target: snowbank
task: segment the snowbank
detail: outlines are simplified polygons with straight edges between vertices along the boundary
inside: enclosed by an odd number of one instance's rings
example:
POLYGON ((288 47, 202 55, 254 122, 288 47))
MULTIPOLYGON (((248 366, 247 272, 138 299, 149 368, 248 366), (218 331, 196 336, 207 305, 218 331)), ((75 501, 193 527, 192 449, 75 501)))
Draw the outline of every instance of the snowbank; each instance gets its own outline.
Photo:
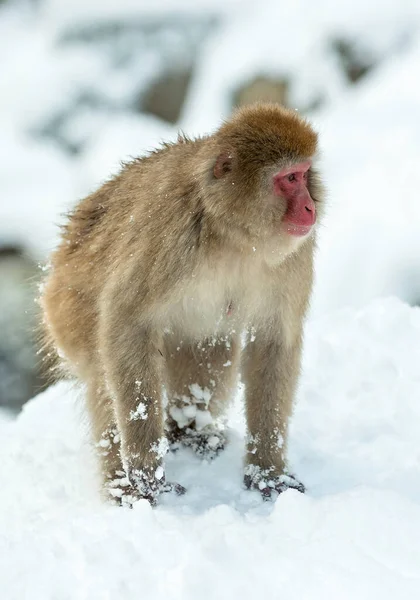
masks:
POLYGON ((142 501, 131 511, 99 504, 94 462, 91 456, 79 392, 70 383, 60 383, 29 403, 17 421, 2 421, 0 443, 2 491, 0 497, 0 582, 8 600, 151 599, 191 599, 248 598, 324 600, 418 599, 420 592, 420 448, 418 441, 419 404, 420 311, 393 300, 377 301, 359 312, 343 310, 309 324, 300 397, 292 425, 291 464, 309 488, 305 496, 289 489, 275 504, 262 502, 257 494, 241 489, 243 422, 240 402, 232 408, 228 449, 212 463, 201 462, 186 450, 168 458, 168 475, 189 488, 185 497, 165 497, 155 511, 142 501))

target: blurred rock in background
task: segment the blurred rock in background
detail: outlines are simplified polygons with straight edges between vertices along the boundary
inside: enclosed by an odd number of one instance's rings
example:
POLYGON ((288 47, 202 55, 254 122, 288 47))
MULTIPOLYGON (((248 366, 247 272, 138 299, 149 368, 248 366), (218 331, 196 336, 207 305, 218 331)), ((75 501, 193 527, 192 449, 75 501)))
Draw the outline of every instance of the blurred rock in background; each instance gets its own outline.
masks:
POLYGON ((344 39, 335 39, 332 43, 332 47, 338 55, 343 70, 350 83, 355 83, 367 75, 367 74, 375 65, 380 58, 377 57, 369 59, 369 53, 367 53, 355 42, 344 39))
POLYGON ((233 106, 241 106, 259 101, 280 103, 285 106, 289 106, 288 95, 288 81, 280 78, 277 79, 260 75, 247 82, 239 87, 233 96, 233 106))
POLYGON ((144 112, 152 114, 162 119, 171 123, 175 123, 179 120, 193 71, 193 66, 192 65, 163 73, 150 87, 144 95, 140 103, 140 107, 144 112))
POLYGON ((19 410, 23 404, 40 390, 44 382, 39 370, 39 363, 36 351, 36 340, 37 308, 34 301, 39 275, 39 270, 34 262, 23 253, 21 249, 14 247, 0 247, 0 407, 5 407, 13 411, 19 410))

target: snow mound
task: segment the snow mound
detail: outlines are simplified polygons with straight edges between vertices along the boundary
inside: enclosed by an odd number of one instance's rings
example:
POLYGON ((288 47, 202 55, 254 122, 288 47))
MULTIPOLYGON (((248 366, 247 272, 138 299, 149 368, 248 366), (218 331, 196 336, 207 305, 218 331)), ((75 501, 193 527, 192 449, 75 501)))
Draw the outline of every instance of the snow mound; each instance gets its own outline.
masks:
POLYGON ((31 401, 16 421, 2 420, 0 442, 2 491, 0 498, 0 580, 9 600, 66 600, 118 598, 129 600, 249 598, 288 599, 418 599, 420 592, 420 448, 418 441, 420 371, 420 310, 391 299, 375 302, 362 311, 343 310, 309 323, 300 396, 292 425, 290 455, 293 468, 309 488, 306 496, 289 489, 274 503, 263 503, 257 493, 245 491, 241 486, 244 424, 239 400, 231 410, 228 448, 213 462, 202 462, 186 450, 167 457, 168 477, 185 485, 189 492, 183 497, 164 497, 159 507, 153 511, 146 502, 139 502, 132 511, 99 504, 94 460, 90 451, 81 398, 83 391, 64 381, 31 401))

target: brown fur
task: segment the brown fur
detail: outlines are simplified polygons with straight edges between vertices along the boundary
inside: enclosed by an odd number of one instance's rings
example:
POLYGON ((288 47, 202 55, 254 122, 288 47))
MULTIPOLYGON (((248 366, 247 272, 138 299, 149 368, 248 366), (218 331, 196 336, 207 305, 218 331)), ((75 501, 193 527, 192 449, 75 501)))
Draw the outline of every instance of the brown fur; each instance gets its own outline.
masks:
MULTIPOLYGON (((184 137, 124 166, 120 174, 78 204, 63 230, 63 241, 52 257, 52 267, 42 297, 48 336, 73 373, 88 385, 87 402, 96 442, 102 455, 104 478, 112 496, 145 497, 154 502, 163 485, 160 467, 163 455, 164 415, 161 398, 162 384, 166 385, 170 408, 189 405, 218 415, 234 387, 239 366, 238 335, 245 329, 256 333, 243 352, 242 375, 246 384, 246 397, 249 432, 247 484, 261 487, 261 479, 277 483, 286 471, 285 455, 288 420, 299 370, 302 327, 312 283, 314 233, 302 242, 276 232, 287 206, 268 202, 272 174, 278 169, 315 155, 317 138, 309 124, 292 111, 268 104, 243 108, 213 135, 193 141, 184 137), (197 384, 205 391, 208 399, 198 398, 191 385, 197 384), (221 156, 228 158, 219 166, 221 156)), ((314 172, 310 174, 309 189, 321 213, 322 189, 314 172)), ((194 418, 187 431, 194 431, 194 418)))

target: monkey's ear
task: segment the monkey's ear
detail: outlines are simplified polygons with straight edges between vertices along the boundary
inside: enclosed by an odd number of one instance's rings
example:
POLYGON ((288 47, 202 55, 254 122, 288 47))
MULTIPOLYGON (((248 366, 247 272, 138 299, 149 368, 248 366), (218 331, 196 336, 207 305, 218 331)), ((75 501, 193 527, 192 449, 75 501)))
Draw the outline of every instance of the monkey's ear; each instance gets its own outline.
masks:
POLYGON ((222 152, 218 157, 214 166, 213 171, 215 178, 219 179, 224 177, 228 173, 232 171, 232 167, 233 157, 231 152, 222 152))

